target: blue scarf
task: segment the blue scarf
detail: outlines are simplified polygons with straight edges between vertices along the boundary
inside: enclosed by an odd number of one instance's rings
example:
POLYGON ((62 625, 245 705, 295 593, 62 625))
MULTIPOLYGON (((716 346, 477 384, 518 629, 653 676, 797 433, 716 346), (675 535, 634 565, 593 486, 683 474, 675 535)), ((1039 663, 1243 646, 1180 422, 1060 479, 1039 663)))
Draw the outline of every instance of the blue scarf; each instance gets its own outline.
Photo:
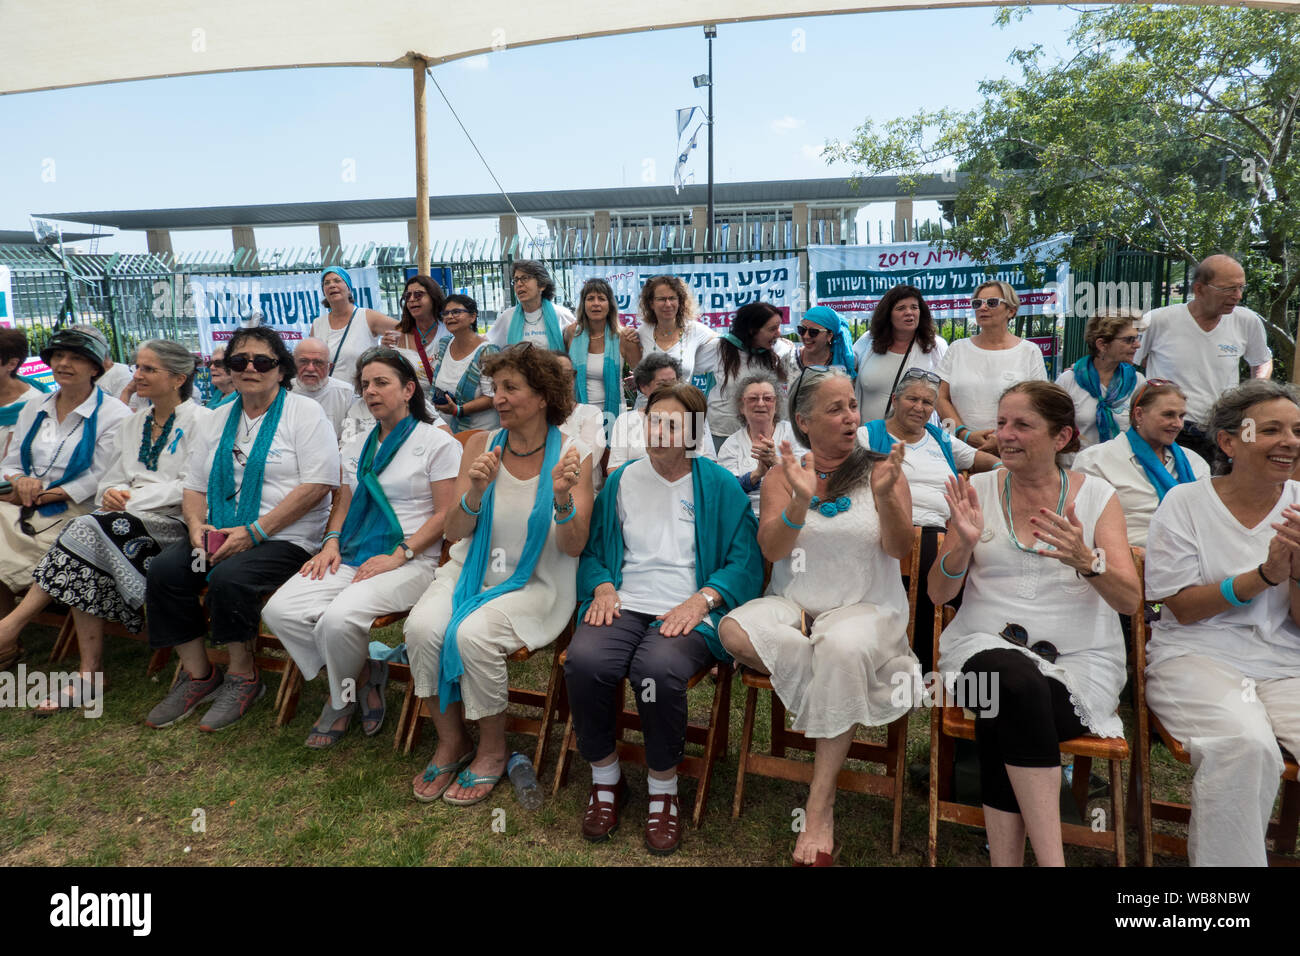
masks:
MULTIPOLYGON (((95 408, 90 417, 83 420, 82 435, 66 464, 61 478, 45 486, 45 490, 50 490, 65 484, 81 476, 92 466, 97 437, 98 416, 104 397, 103 390, 94 389, 96 401, 95 408)), ((23 472, 28 475, 32 474, 31 446, 44 421, 49 415, 43 408, 36 416, 20 446, 20 461, 23 472)), ((38 506, 36 511, 44 517, 60 514, 69 506, 65 500, 38 506)))
MULTIPOLYGON (((871 450, 881 454, 889 454, 893 444, 900 441, 888 432, 886 423, 882 418, 866 423, 869 446, 871 450)), ((949 467, 955 476, 958 471, 952 452, 951 438, 945 430, 928 422, 925 426, 926 432, 936 441, 949 467)))
MULTIPOLYGON (((623 366, 619 338, 607 327, 604 346, 603 361, 604 409, 605 429, 607 439, 613 422, 624 410, 622 386, 623 366)), ((582 404, 588 404, 587 371, 590 338, 589 331, 584 330, 575 336, 569 347, 569 355, 574 368, 575 385, 577 401, 582 404)))
MULTIPOLYGON (((549 349, 556 351, 564 351, 563 336, 554 307, 550 300, 543 298, 541 308, 549 349)), ((523 340, 524 318, 525 313, 522 304, 518 304, 513 311, 508 330, 507 342, 511 345, 516 344, 523 340)))
MULTIPOLYGON (((29 396, 20 400, 0 408, 0 427, 11 427, 16 424, 20 410, 32 396, 29 396)), ((50 390, 42 383, 35 379, 15 374, 11 377, 26 384, 38 393, 46 393, 50 390)))
POLYGON ((745 346, 739 338, 729 331, 721 336, 721 338, 736 347, 742 354, 757 355, 766 355, 770 350, 765 348, 749 347, 745 346))
POLYGON ((804 313, 803 318, 827 329, 830 334, 831 346, 830 365, 843 367, 854 381, 857 373, 856 362, 847 325, 837 311, 827 306, 815 306, 804 313))
MULTIPOLYGON (((477 397, 481 378, 483 362, 491 355, 500 351, 498 347, 485 342, 479 350, 477 355, 470 360, 453 393, 453 397, 456 404, 463 406, 477 397)), ((435 383, 453 338, 449 336, 439 340, 436 347, 433 378, 435 383)), ((469 428, 469 416, 452 416, 452 433, 459 433, 469 428)), ((436 387, 431 381, 431 388, 436 387)))
POLYGON ((1096 421, 1101 443, 1117 437, 1120 431, 1114 416, 1114 410, 1124 406, 1136 385, 1136 369, 1131 363, 1120 363, 1112 377, 1106 392, 1102 394, 1098 375, 1091 356, 1083 356, 1071 367, 1076 381, 1098 403, 1096 421))
MULTIPOLYGON (((453 613, 447 627, 441 655, 438 691, 441 712, 445 712, 448 704, 461 700, 459 684, 464 669, 457 641, 458 627, 469 615, 495 598, 523 587, 532 576, 552 525, 554 506, 552 472, 559 460, 563 437, 556 426, 548 426, 543 460, 534 503, 528 518, 525 545, 518 564, 511 576, 499 584, 484 590, 483 584, 491 549, 491 535, 494 518, 495 481, 488 486, 480 505, 480 514, 465 562, 453 593, 453 613)), ((508 432, 503 428, 497 432, 486 451, 504 447, 508 432)))
POLYGON ((232 391, 223 395, 218 391, 209 401, 206 407, 210 409, 215 409, 221 407, 234 400, 238 396, 238 391, 232 391))
POLYGON ((239 396, 231 405, 208 480, 208 520, 215 528, 244 527, 260 517, 263 479, 265 464, 282 412, 287 392, 282 386, 262 419, 257 438, 249 454, 235 504, 234 462, 233 451, 235 438, 243 413, 242 394, 231 393, 239 396))
POLYGON ((1176 444, 1169 446, 1169 451, 1173 455, 1177 476, 1171 475, 1150 446, 1138 433, 1136 429, 1129 429, 1125 434, 1130 446, 1143 470, 1156 491, 1159 502, 1163 500, 1167 492, 1177 484, 1189 483, 1196 480, 1184 450, 1176 444))
POLYGON ((400 522, 378 480, 378 476, 383 472, 415 429, 417 420, 408 414, 380 444, 378 424, 372 429, 363 447, 357 466, 358 483, 341 530, 341 560, 348 566, 359 566, 370 558, 380 554, 391 554, 405 538, 400 522))

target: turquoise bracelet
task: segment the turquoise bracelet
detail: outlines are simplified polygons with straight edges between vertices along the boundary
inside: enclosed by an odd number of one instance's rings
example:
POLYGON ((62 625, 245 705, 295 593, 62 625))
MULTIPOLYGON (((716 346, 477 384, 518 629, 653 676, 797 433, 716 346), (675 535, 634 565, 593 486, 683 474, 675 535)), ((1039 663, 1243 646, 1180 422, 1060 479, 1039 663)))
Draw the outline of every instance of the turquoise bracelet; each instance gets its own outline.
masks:
POLYGON ((960 579, 967 573, 968 567, 963 569, 961 572, 954 574, 947 571, 944 562, 946 555, 940 557, 938 564, 940 570, 943 575, 950 579, 960 579))
POLYGON ((784 509, 781 513, 781 519, 787 527, 793 530, 800 530, 804 527, 804 523, 797 524, 791 521, 787 516, 784 509))
POLYGON ((576 507, 570 509, 567 515, 563 518, 558 517, 558 515, 555 516, 554 522, 557 526, 565 524, 573 520, 576 514, 576 507))
POLYGON ((244 527, 253 545, 256 545, 261 543, 258 539, 256 530, 252 524, 249 524, 244 527))
POLYGON ((341 541, 341 532, 337 531, 333 531, 325 534, 325 535, 322 541, 322 546, 326 542, 332 538, 337 538, 341 541))
POLYGON ((253 521, 252 524, 253 529, 256 530, 262 539, 262 543, 270 539, 270 535, 268 535, 260 524, 260 519, 253 521))
POLYGON ((1244 607, 1249 605, 1253 599, 1247 599, 1243 600, 1237 597, 1233 588, 1233 584, 1235 580, 1235 576, 1231 576, 1223 580, 1220 585, 1220 591, 1222 596, 1232 605, 1238 607, 1244 607))
POLYGON ((466 500, 466 494, 462 494, 460 501, 460 506, 463 512, 472 517, 478 517, 481 513, 481 506, 479 511, 471 510, 468 506, 466 500))

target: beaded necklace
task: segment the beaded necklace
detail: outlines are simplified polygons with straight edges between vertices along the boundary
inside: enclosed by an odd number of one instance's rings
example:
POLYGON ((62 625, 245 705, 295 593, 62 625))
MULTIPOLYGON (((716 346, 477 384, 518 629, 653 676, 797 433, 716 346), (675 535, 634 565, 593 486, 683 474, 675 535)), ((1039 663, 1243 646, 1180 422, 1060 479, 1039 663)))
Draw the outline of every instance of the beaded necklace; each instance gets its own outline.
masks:
POLYGON ((152 410, 147 416, 144 425, 138 457, 138 461, 146 466, 147 470, 153 472, 157 471, 159 457, 173 426, 175 418, 175 410, 167 419, 160 436, 156 442, 151 442, 152 431, 156 424, 152 410))
MULTIPOLYGON (((1018 550, 1028 553, 1034 553, 1041 550, 1033 547, 1026 547, 1019 542, 1015 533, 1011 509, 1011 476, 1009 472, 1003 486, 1003 491, 1001 503, 1005 522, 1007 527, 1009 540, 1018 550)), ((1063 516, 1064 509, 1068 491, 1068 476, 1065 468, 1059 468, 1060 493, 1056 509, 1056 514, 1063 516)))

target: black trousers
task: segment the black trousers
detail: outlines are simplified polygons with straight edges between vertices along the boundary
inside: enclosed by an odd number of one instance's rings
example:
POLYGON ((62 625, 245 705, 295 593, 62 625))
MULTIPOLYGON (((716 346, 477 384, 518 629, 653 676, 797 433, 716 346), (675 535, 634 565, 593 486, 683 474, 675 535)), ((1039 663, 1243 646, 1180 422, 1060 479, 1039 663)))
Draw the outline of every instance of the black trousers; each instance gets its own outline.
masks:
POLYGON ((1018 650, 985 650, 972 656, 961 670, 963 674, 989 675, 986 687, 993 691, 989 715, 976 709, 976 742, 979 753, 982 802, 988 806, 1011 813, 1021 812, 1005 767, 1060 767, 1059 743, 1087 732, 1070 703, 1068 689, 1059 681, 1042 674, 1034 661, 1018 650), (991 682, 994 674, 997 678, 996 686, 991 682))
POLYGON ((261 597, 274 591, 302 567, 311 555, 297 544, 272 540, 230 557, 212 567, 210 578, 187 540, 173 545, 154 557, 147 570, 146 609, 150 647, 158 649, 177 646, 208 635, 210 622, 212 644, 246 642, 256 637, 261 614, 261 597), (199 595, 204 586, 208 587, 205 610, 199 595))
MULTIPOLYGON (((945 533, 945 527, 922 527, 917 600, 917 612, 913 640, 913 649, 921 665, 922 673, 928 673, 933 670, 933 659, 934 605, 928 594, 927 579, 938 552, 938 535, 945 533)), ((953 608, 960 608, 962 595, 960 590, 957 595, 948 602, 953 608)))

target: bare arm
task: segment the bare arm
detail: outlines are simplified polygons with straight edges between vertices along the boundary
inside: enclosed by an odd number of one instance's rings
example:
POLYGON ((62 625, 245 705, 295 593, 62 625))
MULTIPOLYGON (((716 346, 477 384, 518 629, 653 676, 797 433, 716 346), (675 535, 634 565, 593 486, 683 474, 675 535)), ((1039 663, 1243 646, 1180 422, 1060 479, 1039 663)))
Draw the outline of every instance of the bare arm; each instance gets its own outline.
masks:
POLYGON ((873 465, 871 477, 872 490, 881 525, 881 545, 884 551, 892 557, 901 560, 911 552, 914 538, 910 489, 902 473, 902 462, 906 447, 901 441, 892 446, 888 460, 873 465))
POLYGON ((1251 367, 1251 378, 1257 378, 1267 379, 1272 377, 1274 362, 1270 359, 1261 365, 1251 367))

